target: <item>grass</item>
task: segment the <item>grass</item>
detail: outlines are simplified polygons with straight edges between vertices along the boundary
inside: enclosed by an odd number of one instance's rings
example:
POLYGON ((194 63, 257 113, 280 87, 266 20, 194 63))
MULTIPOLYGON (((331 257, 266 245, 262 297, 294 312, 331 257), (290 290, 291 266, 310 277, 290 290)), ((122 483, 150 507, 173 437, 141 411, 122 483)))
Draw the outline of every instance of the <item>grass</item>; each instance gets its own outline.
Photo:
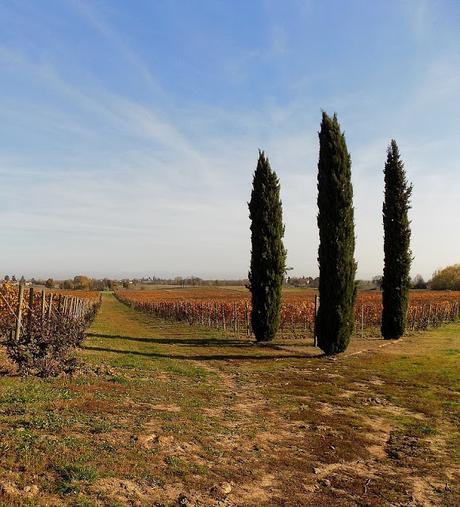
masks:
POLYGON ((349 353, 332 360, 313 356, 310 350, 295 345, 285 348, 259 347, 243 339, 150 318, 123 305, 105 293, 103 305, 79 354, 81 361, 91 365, 95 373, 49 380, 0 376, 0 506, 37 505, 111 506, 138 505, 236 505, 365 505, 374 506, 416 503, 423 505, 457 505, 460 499, 457 485, 460 460, 460 324, 454 324, 377 348, 382 342, 354 340, 349 353))

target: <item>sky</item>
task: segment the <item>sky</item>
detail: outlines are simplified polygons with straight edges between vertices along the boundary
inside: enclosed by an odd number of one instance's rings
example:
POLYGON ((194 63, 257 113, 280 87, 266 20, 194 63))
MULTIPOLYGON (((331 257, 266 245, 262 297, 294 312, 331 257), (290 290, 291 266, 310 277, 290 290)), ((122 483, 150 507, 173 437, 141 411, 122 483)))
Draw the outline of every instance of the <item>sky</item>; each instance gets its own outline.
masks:
POLYGON ((81 273, 96 277, 179 276, 195 275, 205 278, 247 277, 250 253, 248 203, 259 148, 265 150, 280 179, 286 230, 285 243, 292 274, 317 276, 318 243, 316 193, 319 124, 322 110, 338 115, 352 157, 358 278, 368 279, 383 272, 383 167, 390 138, 397 140, 413 192, 411 216, 413 262, 412 273, 429 278, 436 269, 460 261, 459 165, 460 115, 460 3, 456 0, 347 0, 137 0, 133 3, 122 0, 0 0, 0 274, 63 278, 81 273))

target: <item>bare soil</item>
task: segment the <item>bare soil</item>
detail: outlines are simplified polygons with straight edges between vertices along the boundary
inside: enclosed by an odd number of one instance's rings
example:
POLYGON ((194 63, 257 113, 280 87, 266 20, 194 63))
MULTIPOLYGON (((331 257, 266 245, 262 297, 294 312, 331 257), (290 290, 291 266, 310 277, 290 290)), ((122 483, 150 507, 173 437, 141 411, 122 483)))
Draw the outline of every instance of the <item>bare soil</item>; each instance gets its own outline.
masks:
POLYGON ((243 339, 150 318, 120 304, 110 295, 104 295, 104 303, 79 356, 95 373, 48 380, 17 377, 3 355, 0 361, 0 506, 434 506, 456 506, 460 504, 460 323, 393 342, 353 339, 348 352, 330 360, 304 343, 279 343, 263 348, 243 339))

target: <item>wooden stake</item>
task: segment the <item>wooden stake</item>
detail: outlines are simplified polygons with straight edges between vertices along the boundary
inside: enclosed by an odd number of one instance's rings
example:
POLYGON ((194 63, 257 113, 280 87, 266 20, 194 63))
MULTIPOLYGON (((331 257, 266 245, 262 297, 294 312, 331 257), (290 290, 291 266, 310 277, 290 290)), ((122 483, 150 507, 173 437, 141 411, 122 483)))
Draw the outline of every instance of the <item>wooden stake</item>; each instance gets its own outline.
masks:
POLYGON ((16 320, 15 335, 15 341, 19 340, 22 321, 22 307, 24 292, 24 285, 21 284, 19 287, 18 306, 16 320))
POLYGON ((314 346, 316 347, 318 346, 317 333, 317 314, 319 306, 319 296, 317 295, 315 295, 314 306, 314 346))
POLYGON ((249 317, 249 313, 248 304, 249 303, 245 302, 245 314, 246 324, 247 336, 250 336, 250 332, 249 317))
POLYGON ((225 309, 224 304, 221 305, 222 321, 222 328, 225 332, 226 328, 226 324, 225 309))
POLYGON ((27 326, 28 324, 28 332, 30 333, 32 328, 33 316, 34 293, 34 289, 31 287, 29 290, 28 314, 28 321, 27 326))
POLYGON ((51 319, 52 313, 53 294, 54 293, 51 293, 50 296, 48 306, 48 319, 51 319))
POLYGON ((45 318, 45 314, 46 296, 45 291, 42 291, 41 294, 41 316, 42 322, 43 324, 45 318))

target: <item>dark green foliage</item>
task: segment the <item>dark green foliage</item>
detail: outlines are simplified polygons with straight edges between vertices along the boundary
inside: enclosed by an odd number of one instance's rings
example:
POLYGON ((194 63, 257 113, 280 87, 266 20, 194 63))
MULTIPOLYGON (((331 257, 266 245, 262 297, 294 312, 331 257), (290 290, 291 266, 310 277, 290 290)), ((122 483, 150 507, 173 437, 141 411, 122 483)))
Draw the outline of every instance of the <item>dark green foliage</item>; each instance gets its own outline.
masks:
POLYGON ((251 241, 252 245, 249 278, 250 288, 252 296, 252 327, 257 341, 269 341, 274 338, 278 329, 281 300, 282 285, 285 271, 286 251, 283 245, 284 226, 282 220, 282 204, 280 198, 280 185, 277 175, 271 168, 268 160, 263 152, 259 152, 259 158, 253 181, 253 188, 249 205, 251 224, 251 241))
POLYGON ((318 258, 320 273, 319 293, 320 297, 320 304, 317 316, 316 329, 319 347, 329 356, 346 350, 353 330, 354 318, 354 303, 356 295, 355 277, 356 265, 354 258, 355 241, 354 230, 353 191, 351 180, 351 161, 344 138, 335 114, 331 119, 324 111, 319 135, 320 147, 318 170, 318 222, 320 241, 318 258))
POLYGON ((403 163, 400 158, 399 150, 395 140, 392 140, 389 147, 384 171, 385 179, 385 193, 383 209, 384 239, 384 269, 382 289, 383 293, 383 308, 381 332, 385 339, 396 339, 402 336, 406 327, 408 296, 410 285, 410 269, 412 258, 410 247, 410 240, 411 234, 408 213, 410 206, 410 198, 412 191, 412 186, 407 181, 403 163))

